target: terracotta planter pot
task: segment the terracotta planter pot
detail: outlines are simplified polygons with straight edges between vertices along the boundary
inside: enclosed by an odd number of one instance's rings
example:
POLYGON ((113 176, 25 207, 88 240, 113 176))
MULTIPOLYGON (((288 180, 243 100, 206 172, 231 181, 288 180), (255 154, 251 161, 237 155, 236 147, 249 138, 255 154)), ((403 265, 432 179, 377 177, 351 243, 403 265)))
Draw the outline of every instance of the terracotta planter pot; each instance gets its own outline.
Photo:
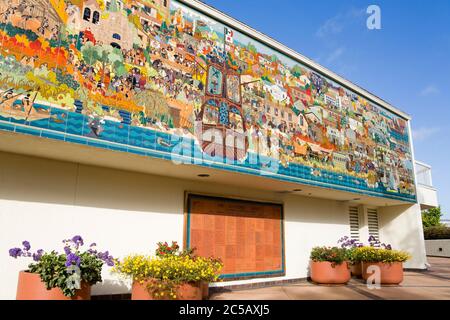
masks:
MULTIPOLYGON (((176 300, 202 300, 202 286, 200 282, 196 283, 186 283, 179 286, 177 292, 177 296, 176 300)), ((147 280, 142 284, 136 281, 133 282, 132 289, 132 295, 131 300, 155 300, 155 298, 148 292, 147 287, 148 283, 152 280, 147 280)), ((160 300, 168 300, 170 297, 166 297, 160 300)))
POLYGON ((202 300, 207 300, 209 297, 209 283, 205 281, 202 281, 201 284, 202 296, 202 300))
POLYGON ((333 264, 330 262, 317 262, 311 261, 310 264, 311 278, 313 282, 321 284, 345 284, 349 281, 351 277, 350 270, 346 261, 341 264, 333 264))
POLYGON ((358 263, 349 263, 351 274, 351 275, 355 277, 360 278, 362 277, 362 263, 360 262, 358 263))
POLYGON ((370 266, 375 266, 380 268, 380 280, 381 284, 400 284, 403 280, 403 263, 401 262, 386 263, 378 262, 362 262, 362 276, 365 281, 373 274, 371 273, 367 273, 367 268, 370 266))
POLYGON ((19 274, 19 276, 16 297, 17 300, 90 300, 91 296, 91 286, 83 281, 81 284, 81 289, 76 291, 76 295, 72 297, 68 297, 64 295, 61 289, 57 288, 53 288, 48 290, 43 282, 42 282, 39 274, 22 271, 19 274))

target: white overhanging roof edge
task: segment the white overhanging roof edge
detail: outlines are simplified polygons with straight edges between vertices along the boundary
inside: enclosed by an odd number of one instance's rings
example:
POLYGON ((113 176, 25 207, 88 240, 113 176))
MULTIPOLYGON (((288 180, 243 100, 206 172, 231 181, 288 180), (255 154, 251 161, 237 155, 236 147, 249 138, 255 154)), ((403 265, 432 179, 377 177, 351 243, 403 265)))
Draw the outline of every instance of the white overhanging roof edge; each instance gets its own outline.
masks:
POLYGON ((405 119, 406 120, 411 120, 411 116, 364 89, 356 85, 328 69, 322 66, 310 59, 304 56, 266 35, 229 16, 218 10, 198 0, 176 0, 179 2, 195 9, 233 28, 237 31, 241 32, 275 49, 312 69, 351 90, 369 100, 405 119))

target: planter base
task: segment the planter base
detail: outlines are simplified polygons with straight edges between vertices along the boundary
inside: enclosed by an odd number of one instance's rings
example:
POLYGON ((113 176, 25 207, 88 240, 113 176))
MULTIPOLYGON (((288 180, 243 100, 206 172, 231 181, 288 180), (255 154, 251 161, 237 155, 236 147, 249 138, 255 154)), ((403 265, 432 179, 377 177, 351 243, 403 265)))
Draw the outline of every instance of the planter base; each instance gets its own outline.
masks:
MULTIPOLYGON (((202 285, 199 283, 187 283, 180 285, 177 291, 177 296, 176 300, 202 300, 202 285)), ((148 292, 147 287, 148 283, 152 280, 146 280, 142 284, 136 281, 133 282, 132 289, 132 293, 131 300, 156 300, 153 295, 148 292)), ((169 300, 168 296, 158 300, 169 300)))
POLYGON ((19 274, 18 286, 17 289, 16 300, 90 300, 91 296, 91 286, 82 281, 81 285, 81 289, 76 291, 76 295, 72 297, 68 297, 64 295, 61 289, 57 288, 53 288, 48 290, 43 282, 42 282, 39 274, 22 271, 19 274))
POLYGON ((327 284, 332 285, 341 284, 345 284, 349 281, 351 277, 349 268, 347 262, 343 262, 342 264, 333 264, 329 262, 317 262, 311 261, 310 265, 311 275, 311 280, 316 283, 321 284, 327 284))
POLYGON ((201 284, 202 298, 202 300, 208 300, 209 296, 209 283, 207 282, 203 282, 202 280, 201 284))
POLYGON ((351 273, 352 276, 358 278, 362 278, 362 263, 355 263, 353 264, 349 264, 351 273))
POLYGON ((366 280, 373 275, 372 270, 369 274, 367 268, 372 267, 379 268, 380 272, 380 283, 384 285, 396 285, 400 284, 403 280, 403 263, 399 262, 389 263, 380 263, 362 262, 362 276, 364 280, 366 280))

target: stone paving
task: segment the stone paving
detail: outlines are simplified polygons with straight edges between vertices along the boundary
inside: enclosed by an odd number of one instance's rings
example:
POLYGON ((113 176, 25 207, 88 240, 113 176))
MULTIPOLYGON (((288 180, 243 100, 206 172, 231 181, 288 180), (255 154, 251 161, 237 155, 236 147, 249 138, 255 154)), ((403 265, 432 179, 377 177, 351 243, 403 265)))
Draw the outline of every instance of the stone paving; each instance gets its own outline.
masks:
POLYGON ((428 261, 431 266, 427 271, 420 272, 406 271, 404 280, 400 286, 383 286, 379 289, 369 289, 362 280, 353 279, 345 286, 316 285, 306 281, 301 283, 246 290, 235 290, 227 292, 215 293, 209 298, 212 300, 321 300, 411 300, 432 300, 437 299, 450 300, 450 258, 444 258, 428 257, 428 261))

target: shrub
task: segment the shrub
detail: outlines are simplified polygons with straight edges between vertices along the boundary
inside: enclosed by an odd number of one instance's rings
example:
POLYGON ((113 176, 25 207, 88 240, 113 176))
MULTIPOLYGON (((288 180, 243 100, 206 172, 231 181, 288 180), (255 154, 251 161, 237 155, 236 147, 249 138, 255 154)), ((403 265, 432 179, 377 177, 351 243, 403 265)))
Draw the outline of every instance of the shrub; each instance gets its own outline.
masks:
POLYGON ((432 226, 434 227, 430 227, 424 228, 424 236, 426 240, 448 239, 450 239, 450 227, 442 226, 432 226))
POLYGON ((216 281, 222 268, 222 263, 218 260, 210 258, 197 257, 193 258, 188 256, 170 256, 166 258, 155 257, 140 255, 132 255, 126 257, 121 261, 117 262, 113 271, 132 278, 136 281, 140 281, 152 278, 162 280, 172 280, 178 283, 184 283, 202 281, 216 281))
POLYGON ((147 282, 147 288, 150 294, 156 299, 167 298, 172 299, 176 299, 178 286, 184 283, 192 283, 202 281, 209 282, 213 282, 218 280, 223 264, 219 259, 194 256, 192 250, 185 250, 180 252, 179 248, 173 249, 173 246, 168 248, 165 244, 158 244, 157 257, 141 255, 132 255, 125 257, 122 261, 118 261, 114 267, 113 271, 127 277, 131 277, 133 280, 142 283, 147 282), (160 252, 165 252, 162 256, 160 252))
POLYGON ((347 259, 351 264, 355 264, 362 261, 359 260, 359 256, 355 253, 357 253, 357 250, 355 250, 359 247, 353 247, 349 249, 348 248, 346 253, 347 259))
POLYGON ((33 258, 34 262, 29 264, 27 272, 39 274, 42 281, 46 286, 47 289, 60 288, 65 296, 74 296, 77 289, 80 289, 80 282, 83 281, 91 285, 102 281, 101 273, 103 265, 113 266, 115 261, 108 251, 103 252, 99 252, 95 249, 96 243, 91 244, 88 250, 84 251, 81 249, 84 244, 83 240, 79 235, 63 241, 64 245, 64 253, 61 254, 56 251, 52 251, 47 253, 40 249, 33 253, 31 251, 31 244, 27 241, 22 241, 22 248, 10 248, 9 255, 14 258, 23 257, 33 258))
POLYGON ((353 252, 353 257, 355 261, 370 262, 382 262, 387 263, 400 262, 404 262, 410 259, 411 257, 409 253, 402 251, 386 249, 373 247, 362 247, 358 248, 355 248, 353 252))
POLYGON ((441 207, 436 207, 438 208, 433 208, 426 210, 422 211, 422 219, 423 227, 425 228, 429 227, 440 226, 441 225, 440 220, 442 216, 441 207))
POLYGON ((315 262, 330 262, 334 264, 341 264, 345 261, 347 260, 347 249, 343 248, 333 247, 314 247, 311 252, 310 257, 311 260, 315 262))

